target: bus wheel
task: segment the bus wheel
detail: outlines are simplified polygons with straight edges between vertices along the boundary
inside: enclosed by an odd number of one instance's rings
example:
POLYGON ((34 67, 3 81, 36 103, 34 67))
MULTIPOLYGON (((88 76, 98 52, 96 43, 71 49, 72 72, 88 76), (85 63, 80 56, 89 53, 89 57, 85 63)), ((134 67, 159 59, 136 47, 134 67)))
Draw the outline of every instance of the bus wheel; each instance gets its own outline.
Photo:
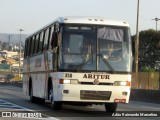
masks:
POLYGON ((37 102, 41 104, 44 104, 45 103, 45 99, 41 98, 37 98, 37 102))
POLYGON ((52 109, 55 110, 61 110, 62 108, 62 102, 56 101, 52 101, 51 104, 52 109))
POLYGON ((30 98, 31 102, 35 103, 36 101, 36 97, 33 96, 33 89, 31 84, 30 89, 30 98))
POLYGON ((54 110, 61 110, 62 106, 62 102, 56 101, 54 101, 53 94, 53 90, 50 90, 49 99, 50 97, 51 104, 51 108, 54 110))
POLYGON ((105 106, 106 112, 111 112, 112 113, 116 111, 117 107, 117 103, 105 103, 105 106))

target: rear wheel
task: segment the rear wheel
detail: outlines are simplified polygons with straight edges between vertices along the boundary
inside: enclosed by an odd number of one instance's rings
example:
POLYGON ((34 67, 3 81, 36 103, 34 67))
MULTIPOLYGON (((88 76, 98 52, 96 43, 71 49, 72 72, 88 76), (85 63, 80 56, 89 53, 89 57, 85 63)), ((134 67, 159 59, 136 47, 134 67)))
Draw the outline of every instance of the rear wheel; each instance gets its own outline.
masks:
POLYGON ((38 103, 43 104, 45 103, 45 99, 41 98, 36 98, 38 103))
POLYGON ((30 98, 31 102, 35 103, 36 101, 36 97, 33 96, 33 88, 31 84, 30 89, 30 98))
POLYGON ((117 107, 117 103, 105 103, 105 106, 106 112, 111 112, 112 113, 116 111, 117 107))

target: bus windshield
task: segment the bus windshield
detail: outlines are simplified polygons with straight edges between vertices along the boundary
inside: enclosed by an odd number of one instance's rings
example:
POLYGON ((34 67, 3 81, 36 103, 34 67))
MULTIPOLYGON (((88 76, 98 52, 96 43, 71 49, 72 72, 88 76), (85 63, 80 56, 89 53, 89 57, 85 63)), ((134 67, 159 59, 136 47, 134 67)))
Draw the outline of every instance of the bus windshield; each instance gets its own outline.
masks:
POLYGON ((106 26, 84 25, 64 25, 62 29, 62 43, 60 47, 59 62, 59 69, 66 71, 90 71, 107 72, 105 71, 112 72, 130 72, 131 70, 131 63, 132 59, 131 50, 131 43, 130 32, 128 27, 114 26, 106 26))

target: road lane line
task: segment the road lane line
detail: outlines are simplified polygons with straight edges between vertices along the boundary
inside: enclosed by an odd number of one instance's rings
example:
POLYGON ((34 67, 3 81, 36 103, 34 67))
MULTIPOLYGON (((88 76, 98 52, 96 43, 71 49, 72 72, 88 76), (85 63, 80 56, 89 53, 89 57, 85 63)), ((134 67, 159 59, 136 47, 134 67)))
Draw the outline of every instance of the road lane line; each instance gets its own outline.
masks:
MULTIPOLYGON (((15 104, 4 100, 0 99, 0 111, 5 111, 3 110, 7 111, 5 110, 10 111, 14 111, 12 110, 20 112, 22 111, 31 112, 37 112, 37 111, 26 108, 15 104), (1 102, 3 102, 2 104, 1 106, 1 102), (2 108, 5 107, 7 108, 2 108)), ((60 120, 60 119, 53 117, 51 117, 42 113, 41 112, 42 116, 45 116, 41 118, 35 118, 37 117, 33 118, 35 117, 31 118, 34 119, 37 120, 35 119, 40 120, 60 120)), ((30 118, 26 118, 29 119, 30 119, 30 118)), ((14 118, 16 118, 15 116, 14 118)), ((19 118, 18 116, 17 118, 19 118)))
POLYGON ((160 108, 152 107, 144 106, 140 106, 142 107, 154 109, 160 110, 160 108))
POLYGON ((30 119, 41 120, 60 120, 60 119, 52 117, 47 117, 49 118, 28 118, 26 119, 30 119))
POLYGON ((12 106, 19 108, 23 110, 32 111, 33 111, 33 110, 20 106, 17 105, 13 103, 0 99, 0 103, 1 101, 7 103, 9 105, 13 105, 9 107, 13 107, 12 106))

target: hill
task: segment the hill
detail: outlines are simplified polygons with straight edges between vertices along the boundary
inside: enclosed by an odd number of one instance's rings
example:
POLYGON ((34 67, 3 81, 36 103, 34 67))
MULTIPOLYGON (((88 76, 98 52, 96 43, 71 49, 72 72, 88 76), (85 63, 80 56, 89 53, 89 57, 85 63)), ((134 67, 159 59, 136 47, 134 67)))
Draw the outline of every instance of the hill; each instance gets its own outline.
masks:
MULTIPOLYGON (((0 33, 0 40, 1 42, 5 42, 11 44, 18 43, 20 39, 20 34, 12 34, 4 33, 0 33)), ((25 40, 25 38, 29 35, 26 34, 21 34, 21 40, 23 44, 25 40)))

